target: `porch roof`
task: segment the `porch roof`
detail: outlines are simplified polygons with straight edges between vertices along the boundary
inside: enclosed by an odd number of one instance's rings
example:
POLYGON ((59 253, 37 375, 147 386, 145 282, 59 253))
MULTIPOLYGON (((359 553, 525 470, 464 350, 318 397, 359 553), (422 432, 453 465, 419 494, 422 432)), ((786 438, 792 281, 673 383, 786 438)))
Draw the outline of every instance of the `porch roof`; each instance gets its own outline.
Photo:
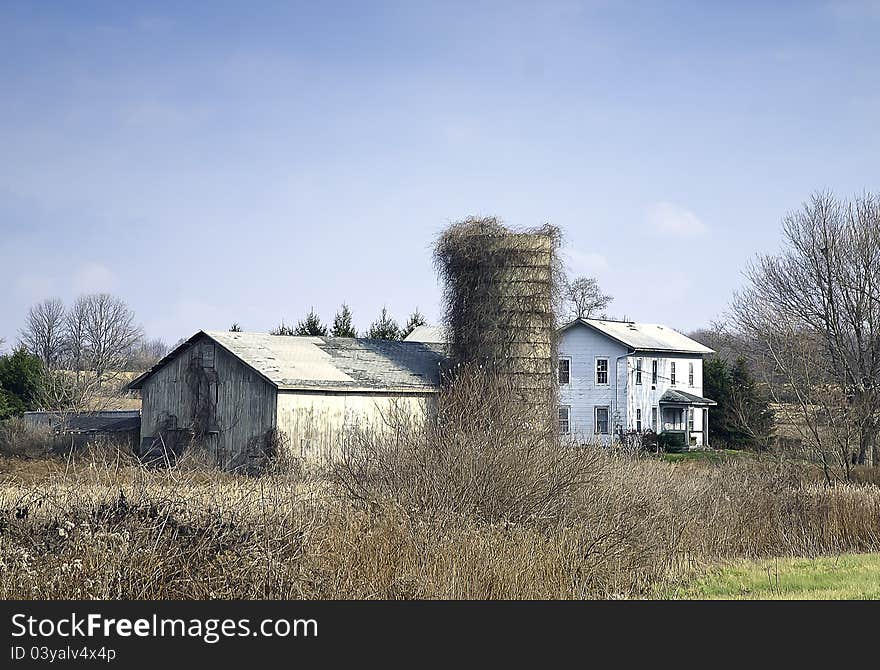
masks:
POLYGON ((713 400, 675 389, 668 389, 661 397, 657 403, 662 404, 687 405, 692 406, 714 406, 718 404, 713 400))

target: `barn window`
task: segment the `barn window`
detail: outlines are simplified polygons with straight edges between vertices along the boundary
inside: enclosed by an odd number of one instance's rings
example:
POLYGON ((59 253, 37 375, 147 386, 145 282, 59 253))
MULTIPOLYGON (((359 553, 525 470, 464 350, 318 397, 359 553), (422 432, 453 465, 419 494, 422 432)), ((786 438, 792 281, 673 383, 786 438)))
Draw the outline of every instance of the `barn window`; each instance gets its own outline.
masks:
POLYGON ((605 406, 597 406, 595 409, 595 434, 606 435, 610 434, 609 425, 609 407, 605 406))
POLYGON ((559 406, 558 411, 559 429, 561 434, 570 434, 570 406, 559 406))
POLYGON ((608 364, 609 362, 607 358, 596 358, 596 384, 601 385, 608 385, 608 364))
POLYGON ((214 368, 214 362, 215 352, 213 343, 206 343, 202 345, 201 356, 202 354, 202 364, 204 368, 214 368))
POLYGON ((636 385, 642 385, 642 360, 644 360, 640 358, 636 360, 636 370, 635 381, 636 385))
POLYGON ((558 383, 561 385, 565 385, 570 383, 570 372, 571 362, 570 358, 560 358, 558 361, 558 383))
POLYGON ((655 358, 652 362, 652 385, 656 386, 658 377, 658 362, 655 358))
POLYGON ((642 432, 642 411, 639 407, 636 410, 636 431, 640 433, 642 432))
POLYGON ((670 366, 670 382, 673 387, 676 383, 676 363, 671 361, 670 366))
POLYGON ((694 387, 694 363, 689 361, 688 376, 688 383, 690 387, 694 387))
POLYGON ((653 432, 657 433, 658 411, 658 407, 652 407, 651 412, 651 428, 653 432))
POLYGON ((688 431, 693 432, 694 430, 694 409, 689 407, 688 412, 688 431))

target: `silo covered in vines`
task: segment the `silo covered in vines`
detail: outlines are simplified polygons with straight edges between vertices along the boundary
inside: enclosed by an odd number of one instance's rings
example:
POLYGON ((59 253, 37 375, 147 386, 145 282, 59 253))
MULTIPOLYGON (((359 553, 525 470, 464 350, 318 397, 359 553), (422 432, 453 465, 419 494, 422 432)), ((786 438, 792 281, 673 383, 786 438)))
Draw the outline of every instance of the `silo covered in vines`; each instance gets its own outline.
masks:
POLYGON ((475 364, 489 369, 513 390, 520 401, 533 406, 538 424, 552 425, 555 421, 557 384, 554 357, 555 323, 554 308, 557 291, 559 230, 549 225, 525 231, 512 231, 494 218, 471 218, 450 226, 439 238, 435 250, 435 262, 444 284, 445 322, 449 361, 452 367, 475 364))

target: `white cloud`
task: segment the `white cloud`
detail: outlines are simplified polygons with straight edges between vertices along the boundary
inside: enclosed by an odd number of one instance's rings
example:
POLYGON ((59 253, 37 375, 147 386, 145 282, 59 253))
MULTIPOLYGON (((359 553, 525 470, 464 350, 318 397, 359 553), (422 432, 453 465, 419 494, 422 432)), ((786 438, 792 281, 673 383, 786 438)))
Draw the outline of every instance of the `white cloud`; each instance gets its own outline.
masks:
POLYGON ((79 268, 75 273, 73 279, 73 288, 79 294, 102 292, 111 290, 116 282, 116 276, 111 270, 102 264, 94 263, 87 263, 79 268))
POLYGON ((574 274, 582 274, 593 275, 603 272, 609 268, 608 260, 601 254, 593 252, 583 252, 571 247, 562 249, 562 257, 566 264, 574 274))
POLYGON ((659 202, 650 206, 647 211, 647 220, 650 227, 658 233, 680 237, 695 237, 705 233, 707 228, 694 213, 687 209, 669 202, 659 202))

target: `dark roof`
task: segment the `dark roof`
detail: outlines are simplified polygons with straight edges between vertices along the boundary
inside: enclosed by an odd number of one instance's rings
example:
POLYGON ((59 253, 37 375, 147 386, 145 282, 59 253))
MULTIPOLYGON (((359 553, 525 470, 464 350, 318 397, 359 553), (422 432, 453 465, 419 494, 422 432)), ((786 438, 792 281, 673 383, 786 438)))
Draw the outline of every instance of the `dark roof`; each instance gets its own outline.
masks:
POLYGON ((679 404, 690 405, 713 406, 718 404, 713 400, 699 396, 675 389, 668 389, 661 397, 658 402, 662 404, 679 404))
POLYGON ((49 426, 56 432, 73 433, 106 433, 136 431, 140 428, 141 417, 138 410, 111 410, 106 411, 83 413, 73 413, 65 415, 60 415, 50 412, 28 412, 26 416, 39 425, 41 424, 49 426))

